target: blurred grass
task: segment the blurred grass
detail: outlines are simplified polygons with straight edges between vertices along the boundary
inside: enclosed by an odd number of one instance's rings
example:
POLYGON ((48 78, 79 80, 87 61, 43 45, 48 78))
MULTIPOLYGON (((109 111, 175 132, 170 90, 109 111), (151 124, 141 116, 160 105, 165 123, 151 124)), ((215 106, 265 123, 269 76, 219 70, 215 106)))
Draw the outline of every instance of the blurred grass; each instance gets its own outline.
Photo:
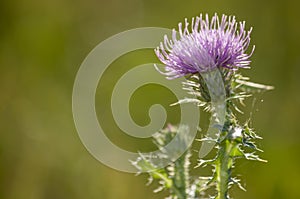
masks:
MULTIPOLYGON (((168 0, 163 1, 153 0, 71 1, 4 0, 0 2, 0 87, 1 91, 0 106, 0 199, 15 199, 28 198, 32 199, 63 198, 113 199, 120 198, 140 199, 161 198, 162 194, 155 195, 151 193, 154 186, 145 187, 146 177, 118 172, 104 166, 91 157, 79 140, 72 120, 71 103, 72 86, 77 71, 82 61, 91 49, 109 36, 131 28, 149 26, 174 27, 185 18, 207 12, 211 14, 215 12, 236 15, 239 20, 246 20, 248 26, 254 26, 252 41, 257 47, 253 59, 252 70, 242 71, 256 81, 274 85, 276 90, 257 97, 257 102, 254 107, 245 112, 253 111, 253 125, 265 139, 259 143, 265 152, 262 156, 270 162, 266 164, 247 162, 241 162, 237 168, 247 185, 246 193, 234 189, 234 197, 246 199, 300 199, 299 184, 300 174, 299 170, 300 162, 298 157, 300 149, 298 124, 300 101, 299 85, 300 63, 299 45, 300 47, 299 2, 293 0, 281 1, 248 1, 226 0, 221 1, 195 0, 188 1, 168 0)), ((153 149, 150 141, 131 138, 123 134, 114 123, 108 105, 111 91, 118 78, 129 69, 138 64, 157 61, 151 51, 135 52, 120 58, 106 72, 99 85, 96 98, 97 111, 100 122, 109 133, 109 137, 120 146, 130 150, 141 149, 146 151, 153 149)), ((159 86, 146 86, 139 89, 132 98, 130 109, 134 120, 139 124, 147 124, 149 118, 142 116, 147 114, 147 107, 156 102, 166 105, 175 100, 174 95, 159 86)), ((178 122, 177 109, 168 108, 169 121, 178 122)), ((205 116, 200 123, 205 124, 205 116)))

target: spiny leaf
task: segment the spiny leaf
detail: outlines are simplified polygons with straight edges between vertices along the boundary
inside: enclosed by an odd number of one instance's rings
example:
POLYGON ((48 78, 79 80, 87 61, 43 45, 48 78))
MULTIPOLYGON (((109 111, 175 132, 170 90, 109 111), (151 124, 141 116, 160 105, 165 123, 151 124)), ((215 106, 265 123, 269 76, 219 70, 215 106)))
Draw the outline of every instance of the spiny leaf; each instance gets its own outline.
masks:
POLYGON ((273 90, 274 88, 273 86, 265 85, 252 82, 243 80, 241 79, 236 79, 235 82, 241 85, 240 89, 247 91, 254 91, 258 92, 263 91, 273 90))

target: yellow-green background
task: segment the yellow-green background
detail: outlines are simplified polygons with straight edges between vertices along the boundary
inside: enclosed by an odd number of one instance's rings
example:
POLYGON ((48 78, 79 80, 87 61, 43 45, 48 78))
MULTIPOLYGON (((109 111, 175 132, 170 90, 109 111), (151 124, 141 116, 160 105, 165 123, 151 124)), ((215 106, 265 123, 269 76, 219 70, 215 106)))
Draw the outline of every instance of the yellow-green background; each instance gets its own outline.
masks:
MULTIPOLYGON (((300 161, 299 157, 300 147, 299 121, 300 97, 299 89, 300 83, 300 48, 299 3, 294 0, 281 1, 277 0, 154 0, 88 0, 84 1, 58 0, 0 0, 0 6, 0 173, 0 198, 7 199, 142 199, 163 198, 162 194, 154 195, 151 190, 156 186, 145 187, 146 176, 136 176, 112 170, 98 162, 89 154, 80 141, 73 123, 71 105, 72 86, 77 71, 82 61, 92 48, 108 37, 119 32, 136 27, 153 26, 172 28, 186 17, 190 18, 201 13, 214 13, 236 15, 239 20, 246 20, 248 27, 253 25, 252 44, 256 44, 257 48, 253 57, 252 69, 242 71, 256 81, 274 85, 276 90, 257 97, 257 103, 245 113, 253 112, 253 125, 264 139, 258 143, 265 151, 261 156, 269 161, 267 164, 242 161, 237 166, 248 191, 244 192, 234 189, 233 196, 238 199, 300 199, 300 161)), ((120 131, 114 122, 108 105, 112 88, 117 79, 130 68, 142 63, 157 61, 151 50, 132 53, 117 60, 106 72, 99 85, 96 100, 97 111, 100 122, 108 135, 117 145, 129 150, 152 150, 151 141, 131 138, 120 131)), ((133 117, 138 124, 144 125, 148 123, 147 110, 152 103, 159 103, 167 105, 176 99, 168 91, 158 86, 150 85, 139 89, 133 96, 130 107, 133 117)), ((178 122, 178 108, 167 108, 169 115, 168 121, 178 122)), ((204 114, 202 125, 207 125, 204 114)), ((199 169, 193 173, 204 172, 199 169)))

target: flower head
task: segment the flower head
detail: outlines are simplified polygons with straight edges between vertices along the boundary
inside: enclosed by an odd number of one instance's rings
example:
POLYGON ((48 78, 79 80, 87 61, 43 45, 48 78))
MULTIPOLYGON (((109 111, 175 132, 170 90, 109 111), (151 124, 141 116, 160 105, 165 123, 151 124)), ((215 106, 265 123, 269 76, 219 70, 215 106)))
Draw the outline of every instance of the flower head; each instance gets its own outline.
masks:
POLYGON ((230 16, 222 15, 221 21, 216 13, 210 20, 207 14, 204 19, 201 13, 200 17, 192 18, 191 28, 189 28, 189 24, 185 18, 185 27, 183 28, 181 23, 179 23, 179 38, 176 30, 173 28, 171 41, 165 34, 164 40, 155 50, 155 52, 160 61, 165 65, 165 72, 161 72, 171 78, 176 78, 190 74, 207 72, 216 68, 222 67, 234 70, 240 67, 247 67, 251 64, 249 59, 253 52, 254 46, 250 54, 245 53, 250 43, 250 35, 252 28, 248 31, 245 30, 245 22, 237 22, 234 16, 230 16))

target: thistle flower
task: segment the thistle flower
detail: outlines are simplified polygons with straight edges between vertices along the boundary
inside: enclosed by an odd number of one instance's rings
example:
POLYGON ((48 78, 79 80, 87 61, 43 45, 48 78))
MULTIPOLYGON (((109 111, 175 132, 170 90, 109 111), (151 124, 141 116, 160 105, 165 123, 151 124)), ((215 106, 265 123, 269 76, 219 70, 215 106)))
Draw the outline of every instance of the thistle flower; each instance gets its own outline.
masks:
POLYGON ((237 22, 234 16, 230 16, 222 15, 221 21, 216 13, 209 22, 209 17, 207 13, 204 19, 201 14, 200 16, 192 19, 191 29, 186 18, 184 29, 181 22, 178 26, 179 30, 179 40, 177 37, 177 31, 173 28, 171 41, 165 34, 164 38, 164 42, 161 42, 159 47, 155 48, 155 52, 160 61, 165 65, 165 72, 159 71, 170 79, 181 77, 190 74, 207 72, 219 67, 227 68, 233 70, 240 68, 249 67, 251 61, 249 60, 254 50, 254 45, 250 54, 245 53, 250 43, 250 36, 252 28, 248 31, 245 30, 245 22, 237 22))

